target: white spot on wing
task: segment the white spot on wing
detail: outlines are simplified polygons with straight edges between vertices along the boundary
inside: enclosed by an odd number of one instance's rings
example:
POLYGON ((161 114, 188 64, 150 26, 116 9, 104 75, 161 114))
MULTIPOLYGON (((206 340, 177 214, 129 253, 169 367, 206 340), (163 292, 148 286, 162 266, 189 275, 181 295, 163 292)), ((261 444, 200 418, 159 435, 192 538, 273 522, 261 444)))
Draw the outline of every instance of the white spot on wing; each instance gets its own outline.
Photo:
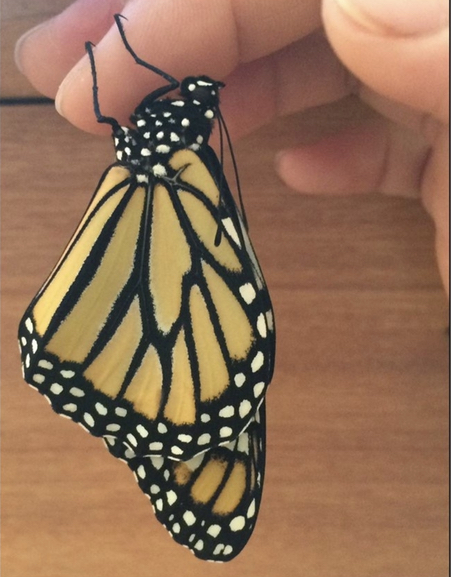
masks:
POLYGON ((223 544, 218 544, 213 551, 213 555, 218 555, 222 553, 225 547, 225 545, 223 544))
POLYGON ((164 463, 164 458, 162 457, 151 457, 150 459, 154 468, 157 470, 159 470, 163 467, 164 463))
POLYGON ((250 518, 254 516, 255 515, 256 507, 255 500, 254 498, 249 506, 246 514, 247 518, 250 518))
POLYGON ((196 518, 192 511, 187 510, 183 515, 183 519, 188 526, 191 526, 196 522, 196 518))
POLYGON ((60 373, 64 378, 70 378, 74 376, 75 374, 75 372, 71 370, 61 370, 60 373))
POLYGON ((75 412, 77 409, 77 405, 73 403, 67 403, 69 404, 65 404, 62 408, 66 411, 71 412, 75 412))
POLYGON ((94 419, 91 414, 87 413, 84 413, 83 418, 87 425, 91 427, 92 427, 96 424, 95 423, 94 419))
POLYGON ((169 146, 165 144, 160 144, 155 148, 156 152, 161 153, 169 153, 171 149, 170 146, 169 146))
POLYGON ((107 413, 108 412, 106 407, 102 404, 100 402, 96 402, 95 404, 95 408, 97 412, 101 415, 105 416, 107 413))
POLYGON ((263 366, 264 360, 264 356, 262 352, 263 351, 258 351, 255 356, 251 363, 251 368, 252 372, 256 372, 263 366))
POLYGON ((219 433, 222 438, 229 437, 231 434, 232 436, 233 431, 231 427, 225 426, 220 429, 219 433))
POLYGON ((157 427, 158 432, 163 434, 167 432, 168 429, 167 428, 165 424, 161 423, 159 423, 157 427))
POLYGON ((274 320, 272 310, 268 310, 266 313, 266 318, 268 330, 273 331, 274 329, 274 320))
POLYGON ((265 383, 261 382, 255 385, 253 390, 254 394, 254 395, 257 399, 262 393, 265 387, 265 383))
POLYGON ((204 547, 204 542, 200 539, 195 543, 194 548, 195 549, 201 551, 204 547))
POLYGON ((144 438, 148 437, 148 430, 141 424, 140 424, 136 426, 136 430, 140 436, 144 438))
POLYGON ((242 530, 245 526, 245 517, 241 515, 240 515, 231 520, 230 524, 229 525, 232 531, 237 531, 242 530))
POLYGON ((169 490, 166 494, 168 504, 171 505, 173 505, 177 499, 177 495, 174 490, 169 490))
POLYGON ((225 229, 235 243, 240 247, 241 247, 241 245, 239 237, 236 229, 231 218, 227 217, 228 218, 222 219, 222 223, 225 229))
POLYGON ((126 436, 127 439, 130 443, 131 444, 136 447, 138 443, 136 438, 135 437, 135 436, 130 433, 126 436))
POLYGON ((63 387, 58 383, 53 383, 50 387, 50 392, 56 395, 58 395, 63 391, 63 387))
POLYGON ((212 524, 207 530, 207 534, 208 534, 214 538, 216 538, 219 534, 221 531, 221 526, 217 524, 212 524))
POLYGON ((198 443, 199 445, 203 445, 208 444, 211 440, 211 435, 207 433, 203 433, 205 434, 200 435, 198 439, 198 443))
POLYGON ((266 338, 267 334, 267 328, 265 316, 263 313, 260 313, 257 319, 257 329, 259 333, 262 338, 266 338))
POLYGON ((246 283, 240 287, 239 291, 243 299, 247 304, 251 304, 255 298, 256 297, 256 293, 254 288, 251 283, 246 283))
POLYGON ((164 176, 167 174, 166 171, 165 167, 162 164, 158 163, 152 167, 152 170, 155 176, 164 176))
POLYGON ((245 399, 246 400, 241 401, 239 408, 239 414, 241 418, 243 418, 248 415, 252 408, 252 406, 249 400, 245 399))
POLYGON ((231 405, 228 405, 219 411, 219 416, 223 418, 228 418, 233 416, 235 412, 235 408, 231 405))
POLYGON ((106 426, 106 430, 107 430, 111 432, 116 432, 120 430, 120 425, 116 423, 111 423, 106 426))
POLYGON ((239 388, 240 387, 243 385, 246 379, 245 375, 242 373, 238 373, 234 378, 235 385, 239 388))

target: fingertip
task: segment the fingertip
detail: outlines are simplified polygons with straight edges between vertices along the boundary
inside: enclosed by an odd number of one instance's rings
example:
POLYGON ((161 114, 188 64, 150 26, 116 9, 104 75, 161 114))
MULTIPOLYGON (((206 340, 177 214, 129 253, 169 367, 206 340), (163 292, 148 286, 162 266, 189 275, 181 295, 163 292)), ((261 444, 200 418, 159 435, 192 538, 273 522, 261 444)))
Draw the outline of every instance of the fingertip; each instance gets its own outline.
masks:
POLYGON ((447 1, 438 0, 434 2, 427 0, 419 0, 412 2, 407 7, 405 0, 360 0, 333 0, 345 15, 361 27, 377 33, 407 36, 421 34, 429 34, 442 29, 448 25, 449 19, 449 5, 447 1))
POLYGON ((24 34, 16 43, 15 52, 16 65, 36 89, 47 96, 54 98, 63 79, 82 57, 85 50, 84 46, 87 39, 97 43, 112 25, 112 15, 121 9, 126 4, 125 0, 77 0, 59 14, 41 23, 24 34))
POLYGON ((344 195, 364 193, 376 190, 384 163, 384 143, 381 131, 375 127, 368 127, 364 126, 334 134, 314 143, 281 151, 276 155, 276 169, 281 179, 290 187, 301 192, 309 194, 323 194, 344 195))
POLYGON ((323 0, 323 17, 325 30, 333 48, 345 66, 364 84, 383 96, 429 114, 443 122, 448 122, 449 114, 448 106, 449 28, 448 2, 423 0, 407 3, 403 0, 382 0, 378 2, 367 0, 323 0))

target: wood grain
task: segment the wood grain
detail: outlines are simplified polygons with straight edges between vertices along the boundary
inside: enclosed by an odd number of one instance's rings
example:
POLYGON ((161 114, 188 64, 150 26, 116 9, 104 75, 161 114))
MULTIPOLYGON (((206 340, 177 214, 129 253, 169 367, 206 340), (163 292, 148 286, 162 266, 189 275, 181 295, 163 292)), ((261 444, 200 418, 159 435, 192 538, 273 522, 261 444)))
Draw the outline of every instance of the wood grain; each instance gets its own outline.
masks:
POLYGON ((445 577, 448 573, 447 550, 447 322, 445 302, 434 261, 432 225, 416 201, 370 195, 362 198, 310 198, 284 188, 272 169, 274 151, 293 140, 291 129, 296 122, 300 139, 309 139, 359 113, 352 103, 289 120, 279 127, 268 127, 236 146, 251 233, 273 296, 278 332, 278 355, 275 376, 268 397, 268 451, 266 483, 259 523, 245 551, 230 565, 204 564, 174 543, 159 524, 126 467, 110 457, 99 441, 52 412, 44 399, 22 382, 15 333, 20 316, 59 255, 88 202, 100 174, 113 156, 109 142, 74 130, 49 107, 9 108, 3 115, 3 306, 2 533, 3 577, 179 577, 239 575, 243 577, 445 577))

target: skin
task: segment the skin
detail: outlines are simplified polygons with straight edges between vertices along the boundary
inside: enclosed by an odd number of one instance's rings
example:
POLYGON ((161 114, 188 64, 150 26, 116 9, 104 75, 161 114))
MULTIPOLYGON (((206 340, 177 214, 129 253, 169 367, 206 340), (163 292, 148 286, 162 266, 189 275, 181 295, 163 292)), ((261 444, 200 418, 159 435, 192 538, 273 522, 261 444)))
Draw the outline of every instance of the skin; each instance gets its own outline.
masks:
POLYGON ((35 28, 19 40, 16 52, 17 65, 39 91, 55 98, 58 111, 77 127, 90 132, 105 133, 107 128, 97 124, 92 110, 91 73, 83 43, 88 39, 97 44, 95 52, 103 112, 125 122, 138 101, 161 83, 140 67, 132 65, 113 23, 113 14, 120 12, 129 19, 125 23, 128 40, 140 56, 178 78, 191 74, 205 74, 225 81, 228 87, 222 98, 222 109, 233 137, 239 137, 279 116, 338 100, 351 93, 356 94, 380 114, 358 128, 353 127, 318 142, 281 151, 276 157, 276 168, 281 178, 290 186, 302 192, 341 194, 375 192, 419 198, 435 223, 437 260, 445 288, 449 293, 449 191, 449 71, 449 9, 447 0, 277 0, 220 0, 78 0, 61 14, 35 28))

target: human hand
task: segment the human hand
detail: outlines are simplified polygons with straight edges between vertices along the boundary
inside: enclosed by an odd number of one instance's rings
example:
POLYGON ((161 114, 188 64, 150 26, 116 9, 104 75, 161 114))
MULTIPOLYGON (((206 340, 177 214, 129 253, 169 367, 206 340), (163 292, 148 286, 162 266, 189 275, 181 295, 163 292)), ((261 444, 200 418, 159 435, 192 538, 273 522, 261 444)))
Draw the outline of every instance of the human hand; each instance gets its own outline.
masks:
POLYGON ((356 93, 381 114, 379 118, 357 129, 353 128, 314 144, 283 151, 277 158, 277 170, 286 183, 300 191, 340 193, 375 192, 421 197, 436 226, 436 247, 440 271, 447 290, 449 263, 448 185, 449 115, 448 62, 449 22, 448 3, 444 0, 418 0, 407 3, 402 0, 280 0, 277 4, 260 0, 219 1, 176 0, 77 0, 63 13, 40 26, 18 44, 17 57, 20 69, 41 92, 56 99, 59 111, 75 125, 92 132, 105 131, 96 122, 92 107, 92 77, 87 57, 83 56, 85 40, 97 42, 96 57, 103 112, 124 122, 142 97, 156 87, 159 78, 149 78, 148 71, 132 65, 113 24, 113 13, 120 12, 127 17, 127 38, 141 57, 178 78, 191 74, 205 74, 225 81, 230 89, 223 92, 223 112, 233 136, 245 134, 275 117, 340 99, 347 94, 356 93))

